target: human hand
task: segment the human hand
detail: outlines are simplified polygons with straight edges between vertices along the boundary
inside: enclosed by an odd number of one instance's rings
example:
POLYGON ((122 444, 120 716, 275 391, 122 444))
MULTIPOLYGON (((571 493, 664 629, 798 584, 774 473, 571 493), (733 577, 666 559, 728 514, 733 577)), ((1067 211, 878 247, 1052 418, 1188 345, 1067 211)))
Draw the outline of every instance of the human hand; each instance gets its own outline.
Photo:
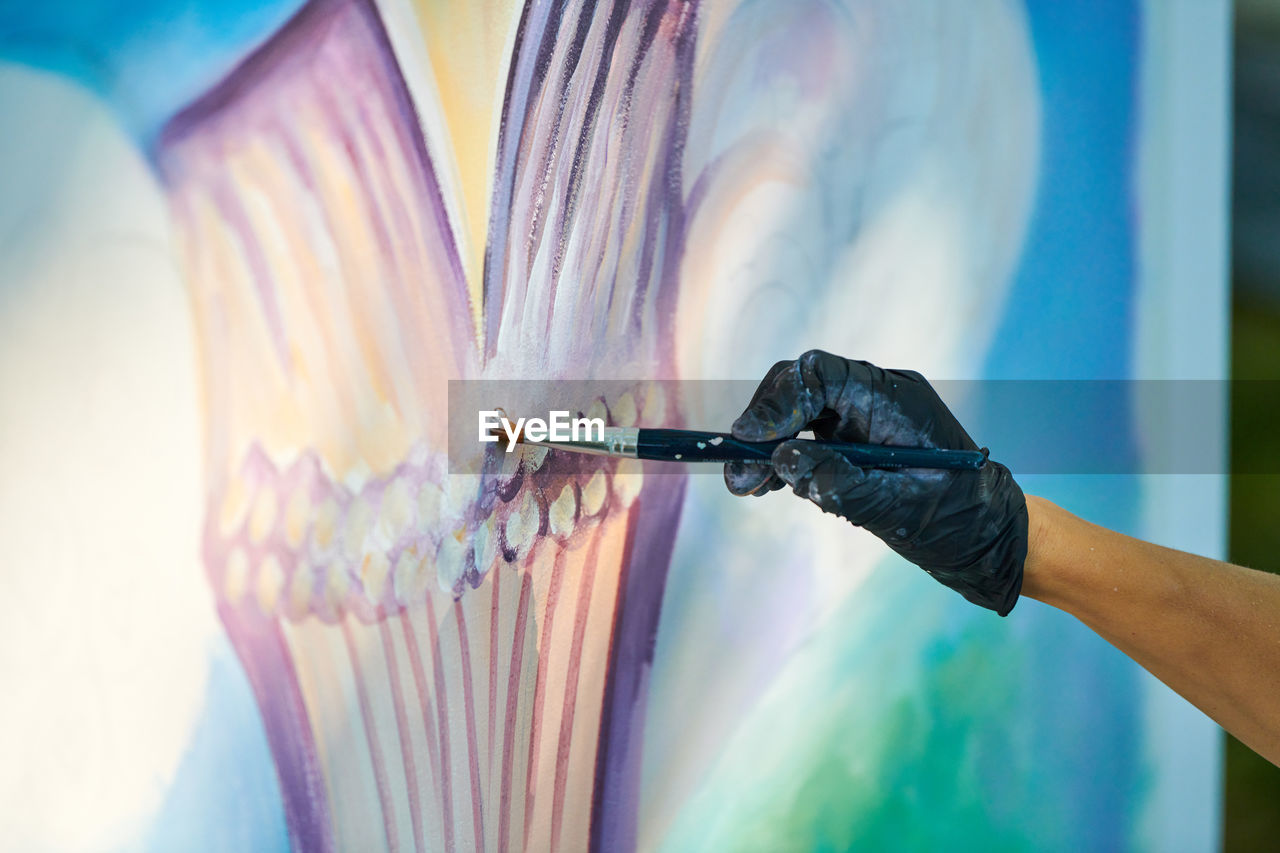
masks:
MULTIPOLYGON (((880 537, 889 547, 974 603, 1006 616, 1019 598, 1027 549, 1028 517, 1024 495, 1006 467, 990 460, 979 470, 901 469, 859 469, 840 454, 815 443, 787 441, 777 447, 770 463, 734 462, 725 464, 725 483, 735 495, 764 494, 789 484, 796 494, 880 537)), ((952 449, 978 448, 926 379, 913 371, 888 370, 814 349, 791 362, 779 362, 766 374, 749 405, 732 427, 733 436, 749 442, 791 438, 808 429, 822 440, 952 449)))

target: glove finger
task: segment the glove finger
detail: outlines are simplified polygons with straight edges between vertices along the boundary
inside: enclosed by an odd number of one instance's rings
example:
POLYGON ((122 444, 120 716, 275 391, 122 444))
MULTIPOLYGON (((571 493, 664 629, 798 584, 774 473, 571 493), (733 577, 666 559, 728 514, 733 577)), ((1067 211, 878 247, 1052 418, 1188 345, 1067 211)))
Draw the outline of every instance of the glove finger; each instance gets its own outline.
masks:
POLYGON ((752 401, 731 427, 733 436, 745 441, 768 441, 795 435, 820 414, 823 407, 823 390, 819 384, 807 385, 798 361, 775 364, 775 371, 763 381, 752 401))
POLYGON ((777 362, 767 371, 755 390, 748 405, 748 409, 757 402, 762 395, 768 390, 777 375, 790 366, 794 362, 791 360, 781 360, 777 362))
POLYGON ((812 442, 793 441, 780 444, 773 454, 773 466, 780 478, 791 486, 796 494, 813 502, 826 512, 839 515, 857 525, 879 532, 876 522, 884 519, 886 512, 894 503, 899 474, 876 469, 861 469, 834 450, 812 442))
MULTIPOLYGON (((736 430, 737 424, 741 421, 760 404, 761 399, 771 388, 778 375, 789 367, 793 365, 793 360, 784 360, 776 363, 768 370, 754 391, 750 401, 731 429, 731 431, 735 436, 744 440, 763 440, 738 434, 736 430)), ((756 435, 753 431, 752 436, 756 435)))
POLYGON ((957 419, 930 382, 917 372, 909 370, 886 370, 884 379, 896 392, 900 388, 910 388, 912 392, 895 394, 900 409, 909 422, 916 425, 915 434, 902 437, 914 443, 956 449, 978 449, 977 445, 957 419))
POLYGON ((870 442, 876 383, 882 380, 885 371, 865 361, 853 361, 819 350, 811 350, 800 357, 798 363, 806 386, 820 388, 823 394, 823 408, 836 416, 814 428, 815 435, 823 439, 853 442, 870 442))
POLYGON ((755 495, 762 495, 780 488, 784 485, 774 472, 772 466, 766 462, 731 461, 724 464, 724 477, 727 488, 733 494, 738 496, 755 495))
POLYGON ((784 482, 791 486, 797 495, 810 500, 827 511, 836 511, 840 508, 836 493, 854 488, 866 478, 866 473, 838 453, 817 443, 801 441, 789 441, 777 446, 772 457, 773 469, 784 482))

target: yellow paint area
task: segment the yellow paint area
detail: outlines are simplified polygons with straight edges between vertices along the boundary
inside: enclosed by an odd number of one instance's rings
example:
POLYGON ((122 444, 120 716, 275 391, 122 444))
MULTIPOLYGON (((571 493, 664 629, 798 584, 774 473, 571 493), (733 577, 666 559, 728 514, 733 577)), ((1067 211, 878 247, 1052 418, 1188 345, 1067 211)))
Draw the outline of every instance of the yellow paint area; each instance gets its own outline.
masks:
POLYGON ((509 63, 510 43, 519 20, 520 5, 506 0, 470 0, 464 4, 444 0, 417 0, 416 5, 438 92, 459 182, 462 221, 459 228, 460 252, 478 326, 481 307, 481 285, 495 150, 509 63))

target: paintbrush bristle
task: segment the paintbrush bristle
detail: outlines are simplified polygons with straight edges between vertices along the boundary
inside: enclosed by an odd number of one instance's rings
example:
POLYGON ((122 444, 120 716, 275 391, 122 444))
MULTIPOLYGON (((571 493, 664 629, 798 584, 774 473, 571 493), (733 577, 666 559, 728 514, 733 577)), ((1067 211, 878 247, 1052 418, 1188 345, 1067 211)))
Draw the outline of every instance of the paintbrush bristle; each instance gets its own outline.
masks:
MULTIPOLYGON (((500 423, 490 428, 489 435, 496 437, 498 443, 505 446, 512 443, 509 435, 500 423)), ((515 436, 514 444, 524 444, 523 425, 521 421, 516 421, 515 436)), ((495 407, 493 411, 497 412, 501 421, 510 425, 512 422, 503 408, 499 407, 495 407)))

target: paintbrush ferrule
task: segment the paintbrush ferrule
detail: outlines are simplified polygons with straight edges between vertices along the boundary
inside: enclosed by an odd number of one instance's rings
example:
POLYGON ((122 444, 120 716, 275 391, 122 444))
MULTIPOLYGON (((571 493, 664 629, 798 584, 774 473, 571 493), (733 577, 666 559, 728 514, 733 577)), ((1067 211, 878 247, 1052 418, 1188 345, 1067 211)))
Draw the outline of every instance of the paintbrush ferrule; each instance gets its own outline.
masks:
POLYGON ((527 436, 521 438, 521 443, 596 455, 636 458, 638 454, 639 437, 640 429, 635 427, 605 427, 598 438, 532 441, 527 436))

